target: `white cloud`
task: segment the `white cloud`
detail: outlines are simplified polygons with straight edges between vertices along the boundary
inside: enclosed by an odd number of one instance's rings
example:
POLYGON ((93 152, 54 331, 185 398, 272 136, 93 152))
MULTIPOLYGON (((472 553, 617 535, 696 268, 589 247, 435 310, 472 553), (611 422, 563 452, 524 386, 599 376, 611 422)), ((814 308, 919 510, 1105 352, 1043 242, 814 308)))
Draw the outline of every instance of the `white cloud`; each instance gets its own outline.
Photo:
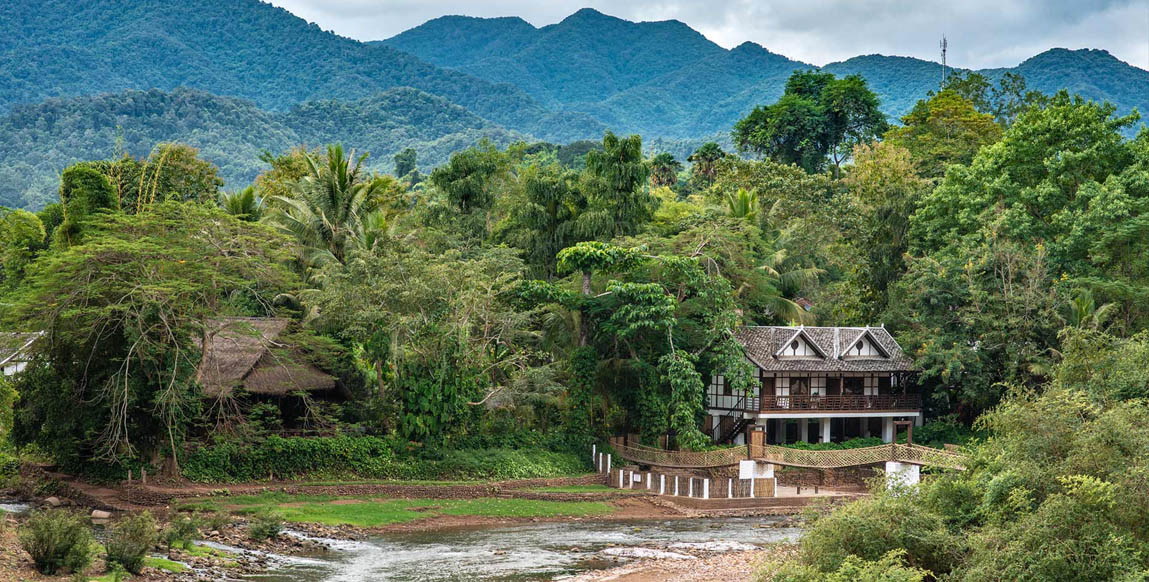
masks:
POLYGON ((879 53, 938 60, 938 42, 944 33, 950 40, 950 62, 956 66, 974 68, 1011 66, 1050 47, 1105 49, 1126 62, 1149 70, 1149 3, 1144 0, 948 0, 890 0, 882 3, 874 0, 638 0, 626 2, 595 0, 486 0, 270 0, 327 30, 362 40, 384 39, 446 13, 484 17, 519 16, 537 26, 554 23, 580 8, 588 6, 627 20, 681 20, 722 46, 731 47, 749 40, 792 58, 820 65, 861 54, 879 53))

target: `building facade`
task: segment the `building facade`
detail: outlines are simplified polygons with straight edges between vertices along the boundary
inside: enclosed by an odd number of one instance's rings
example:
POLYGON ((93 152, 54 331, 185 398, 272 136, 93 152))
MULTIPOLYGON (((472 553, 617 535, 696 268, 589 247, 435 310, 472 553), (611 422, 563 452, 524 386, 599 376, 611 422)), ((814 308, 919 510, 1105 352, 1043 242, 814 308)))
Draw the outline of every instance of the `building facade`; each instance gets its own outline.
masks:
POLYGON ((765 431, 767 443, 838 442, 857 437, 880 436, 884 442, 893 442, 898 420, 922 424, 921 396, 916 391, 916 373, 912 363, 885 327, 848 327, 760 326, 743 328, 737 336, 749 361, 757 369, 757 378, 749 392, 733 390, 722 374, 713 376, 707 391, 707 419, 705 428, 716 442, 743 444, 750 430, 765 431))

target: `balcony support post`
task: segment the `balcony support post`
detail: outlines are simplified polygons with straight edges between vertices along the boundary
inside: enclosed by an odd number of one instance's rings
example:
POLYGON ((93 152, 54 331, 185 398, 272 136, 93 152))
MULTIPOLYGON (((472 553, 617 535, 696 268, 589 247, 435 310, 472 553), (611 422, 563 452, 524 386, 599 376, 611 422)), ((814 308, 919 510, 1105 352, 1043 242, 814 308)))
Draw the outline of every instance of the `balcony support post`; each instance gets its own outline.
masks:
POLYGON ((882 439, 884 443, 889 443, 894 442, 895 435, 894 432, 894 422, 892 417, 882 417, 882 439))
POLYGON ((809 442, 809 418, 799 418, 799 440, 802 442, 809 442))
POLYGON ((821 438, 821 442, 826 443, 831 442, 831 418, 827 417, 819 419, 821 438))

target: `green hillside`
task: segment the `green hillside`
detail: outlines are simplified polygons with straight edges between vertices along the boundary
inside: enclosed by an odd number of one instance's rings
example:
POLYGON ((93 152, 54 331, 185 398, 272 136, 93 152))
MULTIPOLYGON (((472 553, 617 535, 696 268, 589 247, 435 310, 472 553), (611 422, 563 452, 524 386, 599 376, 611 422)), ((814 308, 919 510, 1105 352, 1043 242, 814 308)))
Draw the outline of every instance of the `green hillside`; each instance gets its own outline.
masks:
POLYGON ((247 100, 217 96, 183 88, 171 92, 131 90, 109 95, 49 101, 35 106, 19 106, 0 120, 0 206, 37 208, 55 199, 60 170, 75 161, 113 157, 118 146, 131 155, 144 156, 158 143, 170 141, 184 142, 199 148, 202 156, 219 166, 227 187, 233 189, 249 183, 265 165, 258 159, 262 151, 279 152, 299 144, 314 146, 337 141, 371 155, 368 165, 380 171, 391 171, 393 154, 407 147, 415 148, 423 168, 443 163, 451 153, 470 146, 485 138, 502 145, 524 138, 439 97, 409 88, 399 88, 351 102, 322 101, 302 103, 283 113, 266 113, 247 100))
POLYGON ((0 111, 21 103, 36 103, 51 97, 68 97, 138 89, 190 87, 215 94, 247 98, 266 109, 285 110, 302 101, 328 98, 355 99, 400 86, 410 86, 447 99, 507 127, 530 128, 548 112, 513 85, 491 83, 459 72, 442 69, 387 46, 369 45, 326 32, 280 8, 255 0, 90 0, 80 3, 69 0, 23 0, 0 5, 0 111))
POLYGON ((536 29, 520 19, 483 19, 453 16, 438 18, 380 43, 416 55, 433 63, 458 69, 485 79, 513 84, 547 105, 567 105, 595 103, 700 60, 719 55, 726 51, 680 21, 644 22, 636 23, 606 15, 593 9, 582 9, 556 24, 536 29))

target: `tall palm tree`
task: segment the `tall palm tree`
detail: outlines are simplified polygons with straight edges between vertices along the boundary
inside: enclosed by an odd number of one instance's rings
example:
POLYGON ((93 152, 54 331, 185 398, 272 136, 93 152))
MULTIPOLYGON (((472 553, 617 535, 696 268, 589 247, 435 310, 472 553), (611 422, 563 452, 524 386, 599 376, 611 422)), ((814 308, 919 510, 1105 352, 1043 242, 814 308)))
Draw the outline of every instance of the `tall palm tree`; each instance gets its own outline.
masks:
POLYGON ((389 184, 385 178, 368 174, 362 165, 367 155, 356 157, 353 151, 345 156, 341 145, 329 145, 325 162, 310 154, 306 155, 307 174, 294 185, 288 195, 273 197, 264 220, 297 239, 303 247, 304 262, 310 266, 320 266, 333 262, 343 263, 348 250, 362 234, 368 216, 382 208, 389 184))
POLYGON ((218 204, 225 212, 247 222, 258 222, 262 217, 265 206, 263 198, 258 195, 254 186, 249 186, 246 188, 232 193, 222 192, 218 195, 218 204))
POLYGON ((706 186, 710 186, 713 182, 717 171, 717 163, 727 155, 716 142, 709 142, 704 144, 688 157, 686 160, 692 164, 691 173, 706 186))
POLYGON ((678 179, 677 173, 683 168, 682 163, 675 159, 673 155, 665 152, 657 155, 652 158, 650 167, 651 169, 650 179, 652 188, 656 188, 662 186, 672 186, 677 183, 678 179))

